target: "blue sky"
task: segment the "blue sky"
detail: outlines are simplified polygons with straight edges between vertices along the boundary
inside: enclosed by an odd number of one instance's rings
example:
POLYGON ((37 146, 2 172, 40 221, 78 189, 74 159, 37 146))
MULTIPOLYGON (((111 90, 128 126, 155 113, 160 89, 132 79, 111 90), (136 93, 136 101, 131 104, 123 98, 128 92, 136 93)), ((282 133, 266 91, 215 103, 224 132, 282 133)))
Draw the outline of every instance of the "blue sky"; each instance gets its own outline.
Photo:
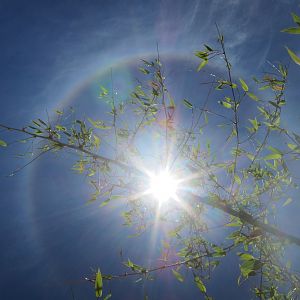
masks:
MULTIPOLYGON (((193 52, 201 48, 203 43, 214 44, 216 39, 215 21, 219 25, 225 37, 227 48, 236 76, 246 78, 260 74, 269 68, 267 61, 290 63, 284 46, 300 51, 299 37, 280 33, 281 29, 292 26, 291 12, 300 13, 298 1, 278 0, 261 1, 257 0, 141 1, 9 1, 2 0, 0 4, 0 94, 1 108, 0 123, 16 126, 21 126, 40 116, 44 117, 56 109, 62 109, 72 106, 87 115, 97 103, 97 88, 100 81, 107 81, 107 74, 111 67, 114 71, 118 90, 124 94, 135 85, 135 68, 140 59, 155 55, 158 42, 162 60, 166 61, 170 76, 175 81, 170 83, 178 98, 183 97, 185 87, 192 98, 196 94, 197 75, 190 75, 194 63, 193 52)), ((112 208, 99 209, 97 205, 86 205, 88 189, 85 180, 72 172, 68 155, 44 157, 13 177, 5 177, 24 162, 13 156, 25 149, 15 145, 6 149, 0 148, 0 189, 1 193, 0 210, 0 234, 1 238, 0 259, 0 299, 72 299, 72 289, 76 299, 92 299, 93 291, 87 283, 80 281, 86 274, 90 274, 90 267, 100 267, 107 272, 120 270, 121 259, 118 254, 122 247, 125 257, 136 254, 140 261, 148 251, 147 236, 129 240, 118 213, 112 208)), ((145 288, 153 299, 193 299, 201 297, 196 287, 188 283, 180 284, 169 275, 159 275, 162 280, 144 286, 131 280, 112 283, 114 299, 142 299, 145 288)), ((246 291, 248 286, 239 288, 235 287, 238 265, 232 266, 230 256, 208 286, 217 299, 250 299, 246 291)), ((283 121, 291 128, 299 127, 299 94, 298 85, 300 70, 296 65, 291 65, 287 99, 288 104, 283 121)), ((298 215, 300 206, 295 204, 287 213, 290 217, 298 215)), ((12 137, 0 131, 0 137, 13 141, 12 137)), ((296 226, 286 226, 295 234, 300 234, 296 226)))

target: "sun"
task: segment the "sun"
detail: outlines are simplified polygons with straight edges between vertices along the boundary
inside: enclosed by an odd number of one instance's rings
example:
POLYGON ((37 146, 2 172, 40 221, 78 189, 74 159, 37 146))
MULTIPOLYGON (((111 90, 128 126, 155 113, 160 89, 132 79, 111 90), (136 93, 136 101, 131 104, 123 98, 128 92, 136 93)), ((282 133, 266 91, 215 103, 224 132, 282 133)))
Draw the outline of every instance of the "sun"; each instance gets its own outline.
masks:
POLYGON ((172 198, 176 198, 176 193, 178 186, 178 181, 173 178, 169 172, 165 171, 163 171, 157 174, 151 174, 150 177, 150 187, 149 191, 155 198, 160 203, 166 202, 167 201, 172 198))

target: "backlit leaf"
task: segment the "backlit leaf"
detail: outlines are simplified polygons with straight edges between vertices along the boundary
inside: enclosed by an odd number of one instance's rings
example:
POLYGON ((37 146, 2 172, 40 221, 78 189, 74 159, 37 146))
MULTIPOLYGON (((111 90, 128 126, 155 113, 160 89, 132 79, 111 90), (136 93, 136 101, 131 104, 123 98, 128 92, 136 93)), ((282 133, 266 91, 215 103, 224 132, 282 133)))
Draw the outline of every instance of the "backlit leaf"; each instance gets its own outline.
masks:
POLYGON ((292 202, 292 198, 288 198, 284 203, 282 206, 283 206, 283 207, 288 205, 292 202))
POLYGON ((300 17, 297 15, 293 13, 291 13, 292 17, 293 17, 293 21, 299 26, 300 26, 300 17))
POLYGON ((254 130, 257 131, 259 127, 259 125, 260 125, 256 119, 255 117, 255 119, 251 120, 253 119, 249 119, 249 120, 253 126, 254 130))
POLYGON ((110 202, 111 198, 109 198, 107 199, 101 203, 100 207, 106 206, 106 205, 110 202))
POLYGON ((144 68, 140 67, 139 69, 142 73, 146 74, 146 75, 150 73, 150 71, 144 68))
POLYGON ((249 90, 248 86, 243 79, 240 78, 239 80, 241 84, 242 88, 245 92, 248 92, 249 90))
POLYGON ((109 92, 108 91, 105 87, 101 86, 100 85, 101 91, 101 92, 99 96, 101 98, 102 98, 108 95, 109 92))
POLYGON ((239 176, 238 175, 234 175, 234 180, 237 184, 241 185, 241 180, 239 176))
POLYGON ((103 121, 99 120, 93 120, 90 118, 88 118, 88 120, 95 128, 100 129, 110 129, 110 127, 105 125, 103 121))
POLYGON ((7 146, 7 143, 5 141, 1 140, 0 141, 0 146, 5 147, 7 146))
POLYGON ((267 148, 274 153, 278 153, 278 154, 282 155, 282 152, 278 149, 271 146, 268 146, 267 148))
POLYGON ((287 28, 282 30, 281 32, 285 32, 291 34, 300 34, 300 27, 290 27, 292 28, 287 28))
POLYGON ((206 288, 204 284, 200 278, 198 277, 200 276, 194 276, 194 282, 195 282, 197 286, 200 290, 202 293, 206 293, 206 288))
POLYGON ((259 100, 257 96, 252 93, 248 92, 247 93, 247 94, 252 100, 257 101, 259 100))
POLYGON ((245 261, 249 260, 253 260, 255 259, 251 254, 247 253, 240 253, 238 254, 241 260, 245 261))
MULTIPOLYGON (((287 47, 286 48, 288 52, 288 53, 294 62, 298 65, 300 65, 300 57, 299 57, 291 50, 287 47)), ((300 31, 300 28, 299 29, 300 31)))
POLYGON ((243 264, 241 266, 240 264, 240 269, 243 276, 245 277, 257 275, 255 271, 259 270, 263 265, 259 260, 255 259, 250 259, 249 257, 249 260, 244 260, 243 264))
POLYGON ((108 295, 107 294, 103 300, 107 300, 111 298, 112 296, 112 294, 110 292, 108 295))
POLYGON ((94 144, 96 148, 99 148, 100 144, 100 138, 96 135, 94 134, 93 136, 94 140, 94 144))
POLYGON ((174 275, 178 281, 183 282, 184 280, 183 276, 178 272, 177 271, 173 269, 172 271, 174 275))
POLYGON ((103 286, 102 277, 100 270, 99 268, 96 274, 95 283, 95 293, 97 298, 101 297, 102 295, 103 286))
POLYGON ((198 72, 203 68, 204 68, 207 63, 208 63, 208 59, 204 59, 199 65, 197 69, 197 73, 198 72))
POLYGON ((270 154, 264 157, 264 160, 277 160, 282 158, 282 155, 278 153, 274 153, 270 154))
POLYGON ((298 146, 294 144, 290 144, 289 142, 288 147, 292 150, 298 149, 297 148, 298 146))
POLYGON ((169 108, 175 108, 175 102, 173 98, 170 94, 171 93, 168 93, 168 97, 170 102, 169 103, 169 108))
POLYGON ((230 103, 223 101, 219 101, 220 104, 226 108, 230 109, 232 106, 230 103))

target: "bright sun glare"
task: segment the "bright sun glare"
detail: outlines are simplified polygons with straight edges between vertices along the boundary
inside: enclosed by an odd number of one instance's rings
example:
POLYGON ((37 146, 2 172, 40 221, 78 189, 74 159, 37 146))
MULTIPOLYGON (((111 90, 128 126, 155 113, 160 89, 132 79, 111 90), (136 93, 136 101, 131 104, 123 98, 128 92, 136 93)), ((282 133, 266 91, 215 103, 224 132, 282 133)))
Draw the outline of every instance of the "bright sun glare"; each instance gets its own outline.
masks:
POLYGON ((161 203, 169 200, 170 198, 174 198, 176 195, 177 186, 177 182, 167 171, 163 171, 158 174, 152 175, 151 174, 150 181, 150 193, 161 203))

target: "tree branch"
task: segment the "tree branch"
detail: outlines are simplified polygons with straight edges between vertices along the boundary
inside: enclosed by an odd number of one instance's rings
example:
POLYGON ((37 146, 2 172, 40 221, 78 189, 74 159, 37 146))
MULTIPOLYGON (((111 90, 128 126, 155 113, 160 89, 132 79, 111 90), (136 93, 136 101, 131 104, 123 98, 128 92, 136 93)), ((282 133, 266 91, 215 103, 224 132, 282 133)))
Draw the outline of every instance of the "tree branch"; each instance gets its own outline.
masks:
MULTIPOLYGON (((298 246, 300 246, 300 238, 294 236, 284 232, 270 225, 261 222, 257 220, 245 211, 241 210, 237 211, 230 205, 225 201, 208 198, 209 197, 201 197, 195 194, 189 193, 189 195, 195 198, 201 202, 212 207, 215 207, 232 216, 238 217, 242 222, 247 223, 261 229, 262 230, 273 235, 282 240, 285 240, 298 246)), ((29 135, 33 137, 47 140, 55 144, 60 147, 72 149, 83 153, 87 154, 97 160, 110 163, 123 169, 131 172, 143 175, 145 174, 142 171, 134 167, 130 166, 126 164, 113 159, 108 158, 94 153, 82 147, 74 145, 64 143, 51 137, 47 136, 38 135, 30 132, 26 130, 26 128, 21 129, 15 128, 0 124, 0 127, 4 128, 11 131, 20 132, 29 135)))

